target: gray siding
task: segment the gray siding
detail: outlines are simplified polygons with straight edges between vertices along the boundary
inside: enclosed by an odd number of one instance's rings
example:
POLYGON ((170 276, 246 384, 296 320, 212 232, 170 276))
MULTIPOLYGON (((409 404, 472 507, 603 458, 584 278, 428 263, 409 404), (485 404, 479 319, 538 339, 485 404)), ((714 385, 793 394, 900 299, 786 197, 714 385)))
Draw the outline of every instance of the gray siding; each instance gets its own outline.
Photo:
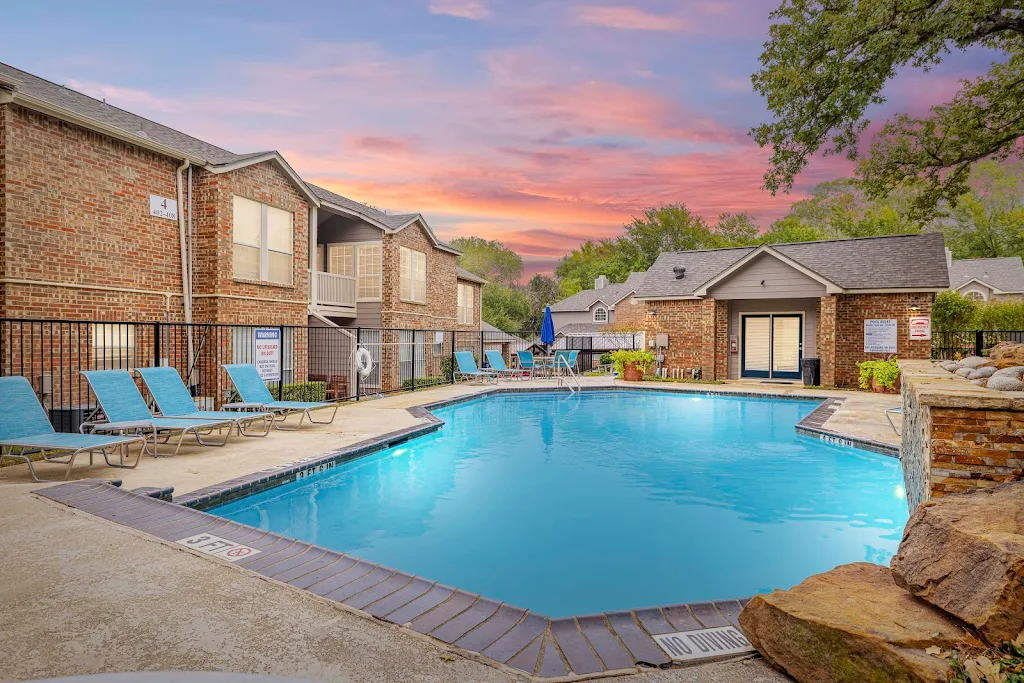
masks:
POLYGON ((740 357, 742 342, 740 320, 740 313, 803 313, 803 357, 816 357, 816 335, 818 299, 789 299, 729 301, 729 321, 728 326, 730 341, 734 336, 737 340, 737 353, 729 353, 728 379, 738 379, 740 372, 740 357))
POLYGON ((341 327, 351 328, 360 327, 372 327, 377 328, 381 327, 382 319, 382 305, 380 301, 361 301, 356 303, 356 317, 352 318, 339 318, 331 317, 330 319, 341 327))
MULTIPOLYGON (((599 303, 594 305, 589 311, 567 312, 552 312, 552 318, 556 332, 564 325, 576 323, 582 323, 593 324, 593 308, 602 307, 608 308, 605 304, 599 303)), ((614 322, 615 318, 615 314, 614 310, 608 309, 608 323, 614 322)))
POLYGON ((354 242, 382 241, 383 230, 358 219, 337 215, 330 215, 325 220, 318 222, 318 231, 317 238, 319 244, 354 242))
POLYGON ((708 291, 708 295, 716 299, 776 299, 785 298, 820 297, 826 295, 826 287, 817 281, 784 263, 774 256, 762 254, 708 291))

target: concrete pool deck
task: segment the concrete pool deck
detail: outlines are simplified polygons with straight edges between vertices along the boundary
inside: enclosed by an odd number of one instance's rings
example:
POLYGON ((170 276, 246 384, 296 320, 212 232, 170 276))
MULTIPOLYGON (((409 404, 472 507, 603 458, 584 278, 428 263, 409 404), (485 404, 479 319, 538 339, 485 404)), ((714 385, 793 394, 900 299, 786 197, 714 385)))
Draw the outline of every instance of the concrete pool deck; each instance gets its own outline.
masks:
MULTIPOLYGON (((209 560, 140 532, 45 501, 29 492, 44 485, 32 483, 24 466, 0 468, 0 507, 7 521, 0 533, 9 579, 0 591, 7 609, 0 618, 0 678, 10 679, 136 669, 185 668, 263 672, 325 680, 525 680, 529 676, 464 655, 448 662, 450 647, 402 628, 368 619, 334 603, 269 580, 244 569, 209 560)), ((251 472, 425 423, 406 408, 487 391, 492 387, 448 386, 344 406, 334 425, 273 434, 265 439, 237 439, 224 449, 184 447, 177 458, 145 459, 135 471, 77 465, 71 478, 123 479, 123 488, 175 486, 175 496, 251 472)), ((898 397, 737 383, 728 385, 659 385, 644 388, 840 397, 846 399, 824 426, 855 437, 889 441, 883 409, 897 405, 898 397)), ((771 681, 786 680, 759 662, 717 664, 642 673, 624 680, 679 681, 771 681)), ((517 388, 554 386, 551 381, 512 383, 517 388)), ((612 386, 608 378, 584 378, 587 386, 612 386)))

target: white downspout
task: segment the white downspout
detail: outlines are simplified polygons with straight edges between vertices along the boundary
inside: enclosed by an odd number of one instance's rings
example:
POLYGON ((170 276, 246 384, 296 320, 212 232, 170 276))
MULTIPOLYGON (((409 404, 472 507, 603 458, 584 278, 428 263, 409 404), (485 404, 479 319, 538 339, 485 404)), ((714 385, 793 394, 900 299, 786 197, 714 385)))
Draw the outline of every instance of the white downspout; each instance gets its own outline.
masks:
MULTIPOLYGON (((178 214, 179 234, 181 257, 181 266, 184 320, 186 324, 187 352, 187 372, 191 372, 194 361, 194 353, 191 328, 192 318, 191 274, 189 264, 189 258, 186 234, 183 179, 182 175, 185 170, 190 168, 190 161, 186 159, 176 170, 176 183, 178 214)), ((188 219, 191 223, 191 215, 188 219)))

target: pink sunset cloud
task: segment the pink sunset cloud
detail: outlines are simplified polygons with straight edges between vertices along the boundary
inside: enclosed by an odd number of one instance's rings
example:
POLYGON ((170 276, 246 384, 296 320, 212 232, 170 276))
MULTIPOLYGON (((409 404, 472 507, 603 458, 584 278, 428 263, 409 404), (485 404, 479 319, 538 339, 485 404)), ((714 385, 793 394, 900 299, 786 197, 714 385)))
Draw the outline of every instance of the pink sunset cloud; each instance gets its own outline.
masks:
POLYGON ((492 14, 483 3, 476 0, 434 0, 428 5, 429 11, 433 14, 447 15, 469 19, 484 19, 492 14))
POLYGON ((680 17, 661 15, 645 11, 636 7, 626 6, 599 6, 590 5, 577 7, 578 19, 584 23, 610 28, 637 31, 681 31, 687 29, 687 23, 680 17))

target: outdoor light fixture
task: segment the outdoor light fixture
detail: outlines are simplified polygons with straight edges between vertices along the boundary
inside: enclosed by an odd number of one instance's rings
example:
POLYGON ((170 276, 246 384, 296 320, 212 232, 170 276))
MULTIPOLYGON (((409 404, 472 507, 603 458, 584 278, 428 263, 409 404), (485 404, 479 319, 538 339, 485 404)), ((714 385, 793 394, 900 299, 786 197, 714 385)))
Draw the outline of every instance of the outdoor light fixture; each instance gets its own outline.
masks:
POLYGON ((656 309, 652 308, 648 310, 648 319, 652 319, 656 317, 656 309))
POLYGON ((916 304, 912 304, 909 310, 913 312, 918 312, 920 307, 916 304))

